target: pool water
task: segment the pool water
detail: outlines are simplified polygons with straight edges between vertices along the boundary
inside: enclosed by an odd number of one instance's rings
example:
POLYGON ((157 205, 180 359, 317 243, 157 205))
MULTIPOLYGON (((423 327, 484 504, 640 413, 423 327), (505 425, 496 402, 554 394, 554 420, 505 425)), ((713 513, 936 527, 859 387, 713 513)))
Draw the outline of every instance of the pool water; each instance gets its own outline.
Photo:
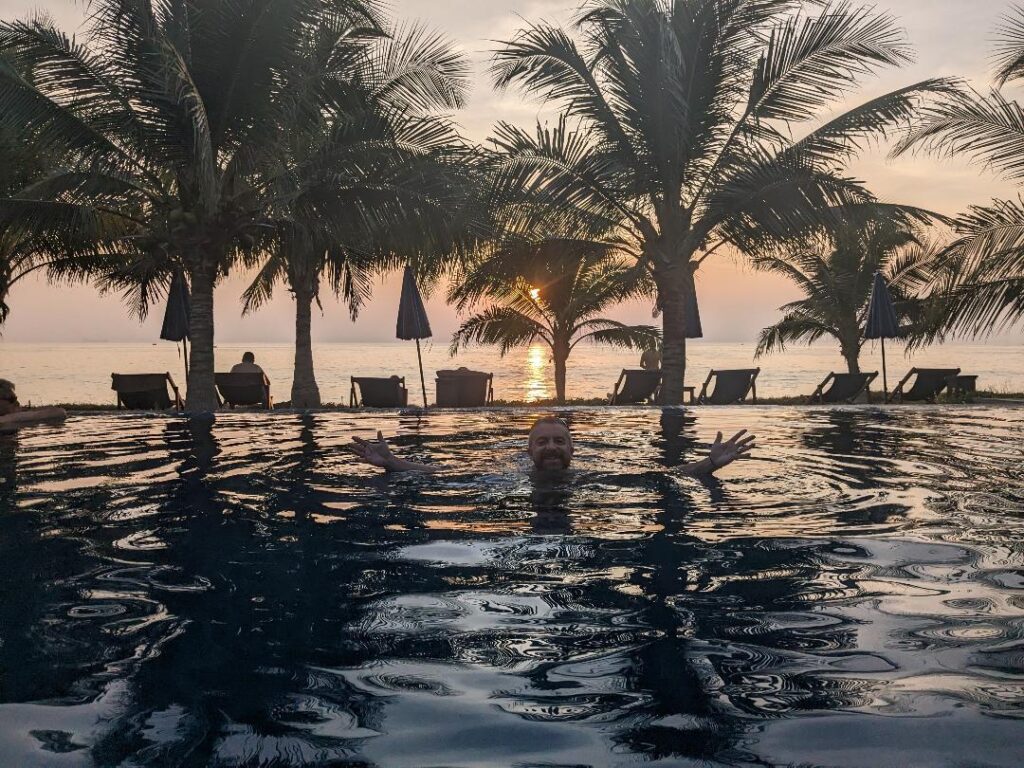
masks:
POLYGON ((577 445, 576 472, 557 480, 532 477, 521 455, 530 412, 398 414, 224 415, 211 425, 164 417, 96 415, 0 438, 0 766, 844 766, 1020 766, 1024 761, 1024 410, 977 407, 809 410, 745 407, 681 411, 588 409, 570 413, 577 445), (760 436, 756 454, 704 482, 671 474, 666 468, 702 454, 714 433, 742 427, 760 436), (379 427, 406 457, 446 464, 446 475, 389 477, 356 463, 345 447, 353 433, 369 437, 379 427))

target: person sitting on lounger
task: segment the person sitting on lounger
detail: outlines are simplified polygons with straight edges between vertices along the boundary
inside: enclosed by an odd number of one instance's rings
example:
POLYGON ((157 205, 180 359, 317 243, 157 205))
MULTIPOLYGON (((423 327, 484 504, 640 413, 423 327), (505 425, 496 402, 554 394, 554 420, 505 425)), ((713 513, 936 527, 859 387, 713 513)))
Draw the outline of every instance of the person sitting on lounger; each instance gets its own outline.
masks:
MULTIPOLYGON (((528 436, 527 451, 535 469, 542 472, 562 472, 570 467, 574 451, 571 432, 565 421, 548 415, 538 419, 531 428, 528 436)), ((742 430, 727 441, 723 441, 723 436, 720 431, 710 449, 708 457, 700 461, 680 466, 676 470, 685 475, 696 476, 710 475, 748 453, 754 446, 755 435, 746 435, 747 430, 742 430)), ((370 441, 354 436, 352 449, 365 463, 382 468, 387 472, 421 472, 434 473, 442 471, 443 467, 408 461, 395 456, 379 430, 376 441, 370 441)))
POLYGON ((41 423, 62 421, 67 417, 64 409, 52 407, 23 409, 19 403, 14 384, 7 379, 0 379, 0 430, 5 431, 41 423))
POLYGON ((250 351, 246 351, 242 357, 242 361, 234 365, 231 370, 231 373, 263 373, 263 369, 255 363, 255 358, 254 353, 250 351))

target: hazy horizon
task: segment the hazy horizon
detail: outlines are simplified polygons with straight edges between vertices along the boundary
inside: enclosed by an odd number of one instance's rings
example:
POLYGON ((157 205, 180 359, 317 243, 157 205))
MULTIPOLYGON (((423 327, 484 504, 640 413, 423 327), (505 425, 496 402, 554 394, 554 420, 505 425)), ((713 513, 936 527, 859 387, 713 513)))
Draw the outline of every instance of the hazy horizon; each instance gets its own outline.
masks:
MULTIPOLYGON (((567 21, 578 4, 561 0, 516 0, 502 3, 440 4, 424 0, 395 0, 389 4, 396 20, 419 20, 446 33, 472 60, 476 77, 469 103, 457 116, 467 138, 484 142, 498 119, 528 125, 549 116, 538 103, 524 100, 518 92, 494 92, 486 79, 489 40, 507 39, 528 20, 567 21)), ((999 17, 1010 9, 1011 2, 975 3, 965 15, 961 0, 879 0, 872 5, 899 18, 918 54, 916 64, 866 80, 850 100, 851 105, 889 90, 935 76, 963 76, 979 89, 988 88, 992 34, 999 17)), ((39 278, 17 285, 10 296, 11 313, 0 342, 85 341, 152 341, 158 336, 162 306, 142 325, 130 317, 117 296, 99 296, 92 286, 50 286, 39 278)), ((851 168, 883 200, 919 205, 949 215, 999 196, 1017 196, 1015 188, 963 160, 942 160, 929 157, 888 158, 888 146, 869 149, 851 168)), ((698 274, 698 293, 707 341, 753 341, 761 329, 778 319, 778 307, 798 296, 793 286, 780 277, 756 273, 727 257, 715 257, 698 274)), ((293 339, 294 309, 286 290, 279 289, 270 305, 250 317, 241 318, 239 296, 247 283, 246 276, 236 273, 218 289, 216 308, 217 342, 287 342, 293 339)), ((402 275, 393 273, 380 287, 355 324, 350 322, 346 311, 331 295, 322 296, 324 315, 314 314, 313 339, 318 342, 382 340, 392 338, 402 275)), ((80 26, 85 3, 68 1, 43 3, 20 0, 0 0, 0 18, 23 18, 35 11, 45 11, 70 33, 80 26)), ((436 340, 448 337, 459 323, 454 311, 444 304, 441 289, 426 300, 436 340)), ((620 307, 613 315, 631 322, 652 322, 650 302, 620 307)), ((1024 339, 1024 329, 1019 328, 994 338, 1016 342, 1024 339)))

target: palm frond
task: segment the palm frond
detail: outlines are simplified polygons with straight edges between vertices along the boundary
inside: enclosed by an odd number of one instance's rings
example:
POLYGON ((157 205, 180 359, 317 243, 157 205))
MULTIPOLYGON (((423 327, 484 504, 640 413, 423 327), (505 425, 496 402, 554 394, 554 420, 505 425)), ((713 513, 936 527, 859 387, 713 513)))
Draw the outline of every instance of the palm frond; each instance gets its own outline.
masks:
POLYGON ((994 58, 996 66, 995 78, 997 86, 1001 87, 1024 76, 1024 7, 1016 6, 1009 13, 1002 17, 998 28, 994 52, 994 58))
POLYGON ((512 349, 528 344, 539 338, 550 345, 552 341, 545 328, 535 320, 509 307, 493 307, 468 317, 453 335, 450 350, 450 354, 456 354, 460 348, 464 348, 473 343, 497 345, 502 356, 512 349))
POLYGON ((376 44, 370 54, 372 65, 369 70, 371 97, 400 111, 422 112, 438 109, 458 109, 464 105, 468 89, 469 73, 467 61, 445 37, 424 27, 414 25, 400 28, 376 44))
POLYGON ((1024 110, 1017 102, 1009 100, 999 92, 994 90, 985 95, 971 91, 965 91, 951 96, 925 109, 920 122, 894 147, 893 154, 897 156, 916 148, 949 157, 964 155, 974 158, 984 166, 1013 180, 1024 180, 1024 110))
POLYGON ((907 125, 919 112, 923 98, 954 93, 957 81, 939 78, 926 80, 882 95, 843 113, 808 134, 784 150, 786 154, 798 155, 811 158, 816 162, 833 164, 846 161, 857 152, 866 148, 872 140, 884 138, 902 125, 907 125))
POLYGON ((640 350, 654 348, 661 342, 661 331, 656 327, 645 325, 629 325, 608 319, 604 319, 597 321, 592 321, 588 327, 593 329, 576 337, 571 346, 573 348, 584 341, 632 350, 640 350), (596 324, 604 326, 594 328, 596 324))
POLYGON ((767 354, 784 351, 787 343, 800 343, 811 344, 825 336, 832 336, 839 338, 838 332, 833 328, 812 317, 795 312, 786 315, 777 323, 762 330, 759 335, 758 342, 755 352, 755 359, 767 354))
POLYGON ((242 295, 243 315, 251 314, 269 302, 272 298, 275 285, 283 277, 286 270, 286 264, 279 252, 272 255, 266 260, 242 295))
POLYGON ((748 111, 756 119, 800 121, 813 117, 822 106, 846 93, 860 75, 870 74, 881 67, 902 65, 910 62, 912 57, 904 35, 889 15, 875 13, 869 8, 852 9, 848 2, 829 4, 818 17, 792 16, 773 29, 762 57, 757 66, 749 97, 748 111))

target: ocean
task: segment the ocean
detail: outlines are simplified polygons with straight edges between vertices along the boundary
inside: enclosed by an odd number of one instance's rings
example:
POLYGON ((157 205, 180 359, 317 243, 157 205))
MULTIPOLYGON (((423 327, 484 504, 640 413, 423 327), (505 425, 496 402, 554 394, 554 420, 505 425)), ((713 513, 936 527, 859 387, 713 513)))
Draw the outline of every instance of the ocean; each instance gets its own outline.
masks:
MULTIPOLYGON (((110 373, 168 372, 184 390, 184 363, 175 343, 0 343, 0 377, 14 380, 22 402, 37 405, 60 403, 115 404, 110 373)), ((687 383, 699 387, 710 369, 762 367, 757 383, 758 394, 765 397, 809 394, 828 372, 846 370, 835 346, 825 344, 793 348, 755 361, 753 343, 720 343, 697 341, 689 344, 687 383)), ((423 356, 428 401, 434 401, 434 371, 462 366, 494 373, 494 398, 531 401, 553 397, 552 365, 548 351, 541 345, 513 351, 502 359, 494 348, 474 348, 450 358, 447 343, 423 343, 423 356)), ((317 378, 324 403, 348 404, 351 376, 404 375, 412 403, 421 401, 415 342, 390 341, 374 343, 332 343, 314 345, 317 378)), ((945 344, 907 356, 898 344, 887 345, 888 377, 890 388, 913 366, 961 368, 964 373, 978 374, 978 388, 1006 392, 1024 392, 1024 344, 945 344)), ((580 345, 569 360, 568 397, 603 397, 610 392, 622 368, 638 368, 638 355, 622 350, 580 345)), ((272 381, 272 394, 278 402, 289 400, 294 357, 293 348, 286 344, 218 344, 216 369, 227 370, 249 349, 272 381)), ((863 371, 881 370, 880 345, 867 345, 861 359, 863 371)))

